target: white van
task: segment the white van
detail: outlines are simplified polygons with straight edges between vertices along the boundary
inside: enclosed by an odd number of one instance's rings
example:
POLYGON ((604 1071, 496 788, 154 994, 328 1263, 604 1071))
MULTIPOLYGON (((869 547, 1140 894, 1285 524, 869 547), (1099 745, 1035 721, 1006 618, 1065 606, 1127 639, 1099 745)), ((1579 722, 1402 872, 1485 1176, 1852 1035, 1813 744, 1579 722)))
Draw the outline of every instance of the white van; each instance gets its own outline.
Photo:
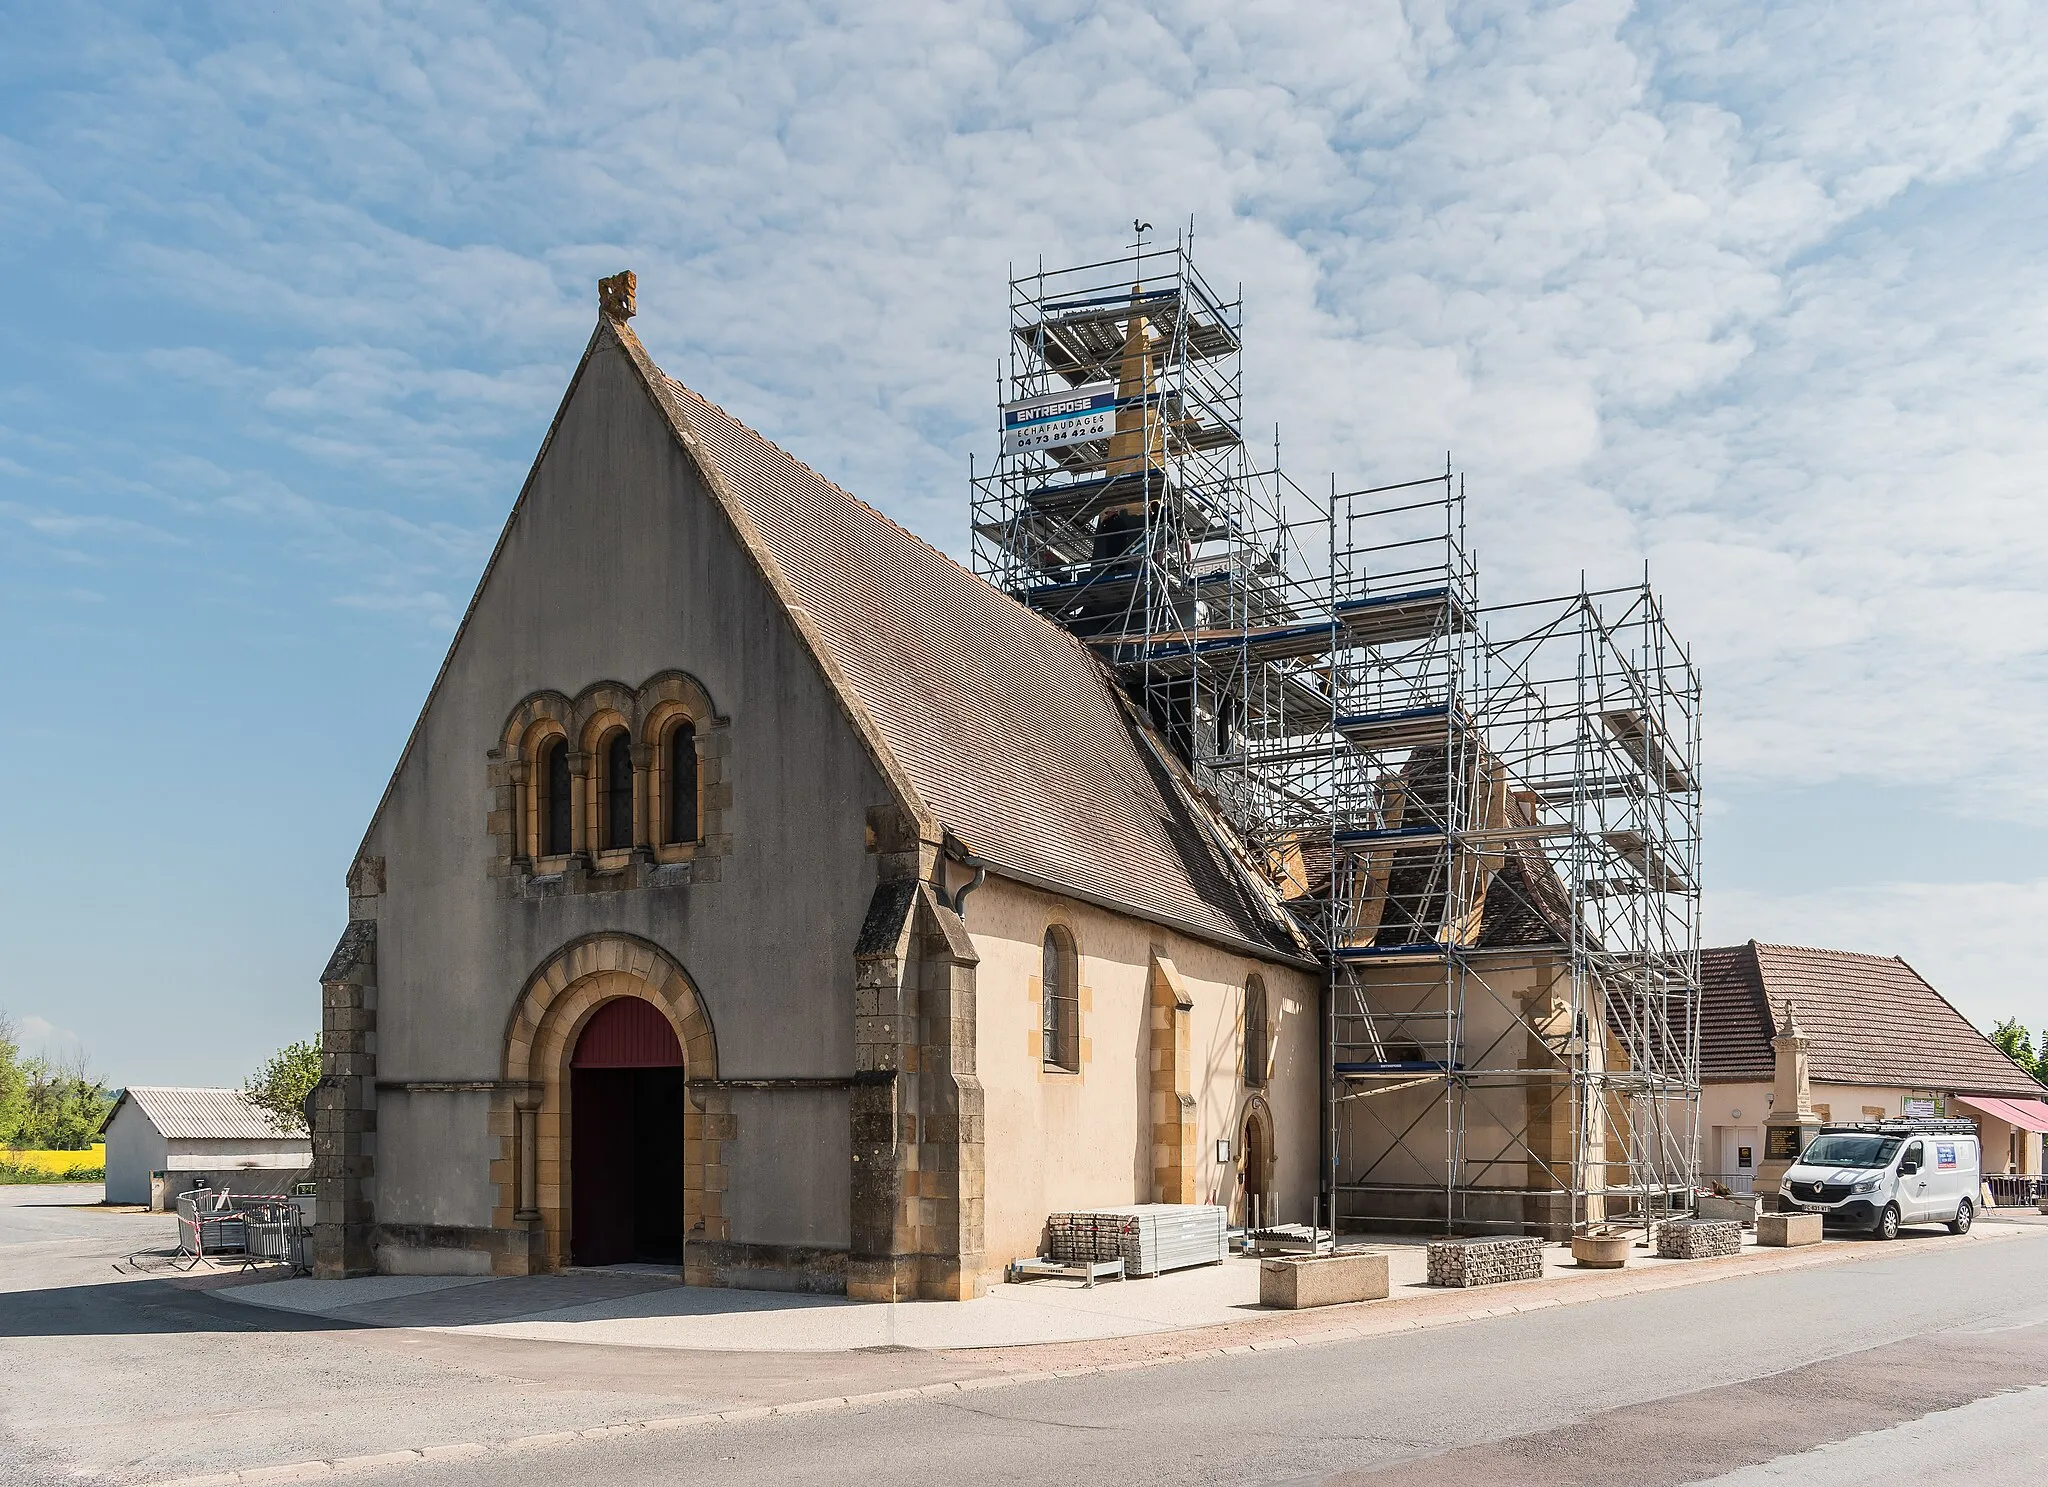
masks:
POLYGON ((1845 1128, 1824 1128, 1786 1173, 1779 1187, 1780 1209, 1820 1212, 1826 1223, 1872 1230, 1882 1239, 1896 1238, 1901 1225, 1940 1222, 1957 1234, 1969 1231, 1980 1183, 1980 1153, 1976 1132, 1967 1122, 1932 1120, 1845 1128))

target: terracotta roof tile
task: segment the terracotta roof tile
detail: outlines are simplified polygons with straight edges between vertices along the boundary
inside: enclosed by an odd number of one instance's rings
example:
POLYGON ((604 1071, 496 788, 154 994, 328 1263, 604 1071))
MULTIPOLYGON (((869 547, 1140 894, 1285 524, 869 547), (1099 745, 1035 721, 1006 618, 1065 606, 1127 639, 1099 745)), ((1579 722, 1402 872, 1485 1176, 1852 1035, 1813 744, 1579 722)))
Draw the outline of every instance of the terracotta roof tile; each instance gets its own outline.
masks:
POLYGON ((1700 1061, 1703 1081, 1772 1079, 1775 1065, 1770 1040, 1773 1032, 1753 943, 1730 947, 1710 948, 1701 950, 1700 1061))
POLYGON ((1802 1029, 1812 1035, 1811 1069, 1813 1080, 2040 1099, 2044 1089, 2009 1059, 1901 958, 1753 942, 1744 945, 1703 950, 1702 1078, 1708 1080, 1770 1079, 1774 1067, 1770 1041, 1790 1000, 1802 1029))

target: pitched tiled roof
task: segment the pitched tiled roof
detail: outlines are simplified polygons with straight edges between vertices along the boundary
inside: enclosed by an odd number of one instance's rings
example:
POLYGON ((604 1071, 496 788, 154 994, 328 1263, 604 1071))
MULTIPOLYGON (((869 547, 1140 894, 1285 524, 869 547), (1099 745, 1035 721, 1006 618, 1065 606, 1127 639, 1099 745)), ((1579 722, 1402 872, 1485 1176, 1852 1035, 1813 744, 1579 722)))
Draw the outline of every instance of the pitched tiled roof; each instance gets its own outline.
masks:
POLYGON ((1217 938, 1296 958, 1305 954, 1270 891, 1236 858, 1226 832, 1206 814, 1184 772, 1134 715, 1107 670, 1067 631, 991 587, 700 396, 655 369, 629 330, 619 335, 715 488, 818 644, 836 684, 853 695, 856 716, 880 735, 886 767, 894 767, 927 813, 998 870, 1217 938))
POLYGON ((1483 900, 1478 946, 1482 948, 1561 946, 1570 943, 1572 915, 1570 899, 1551 862, 1534 842, 1519 840, 1506 844, 1504 864, 1491 880, 1483 900))
POLYGON ((1901 958, 1751 942, 1745 945, 1702 950, 1702 1078, 1708 1081, 1769 1079, 1773 1073, 1772 1039, 1790 1001, 1801 1029, 1812 1036, 1810 1073, 1815 1082, 1865 1084, 1934 1091, 2040 1098, 2044 1089, 2009 1059, 1901 958))
POLYGON ((1745 1080, 1773 1078, 1775 1063, 1771 1044, 1774 1028, 1766 1005, 1755 943, 1701 950, 1700 1060, 1703 1080, 1745 1080))
POLYGON ((279 1129, 264 1112, 246 1102, 237 1090, 216 1088, 128 1086, 108 1118, 109 1123, 123 1104, 134 1104, 162 1136, 171 1139, 250 1139, 272 1143, 306 1140, 305 1136, 279 1129))

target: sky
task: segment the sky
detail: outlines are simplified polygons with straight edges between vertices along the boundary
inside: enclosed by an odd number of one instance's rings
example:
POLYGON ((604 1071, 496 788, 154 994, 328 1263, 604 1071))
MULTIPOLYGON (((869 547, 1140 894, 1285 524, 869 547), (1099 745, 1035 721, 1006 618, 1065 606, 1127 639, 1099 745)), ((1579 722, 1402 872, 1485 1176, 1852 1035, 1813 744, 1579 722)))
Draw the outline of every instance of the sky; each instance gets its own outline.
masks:
POLYGON ((345 920, 344 871, 595 317, 595 279, 628 266, 639 274, 639 333, 663 367, 963 561, 969 455, 991 455, 1010 266, 1108 256, 1137 220, 1191 225, 1204 274, 1245 294, 1248 425, 1279 425, 1294 476, 1358 486, 1427 473, 1454 453, 1489 594, 1532 593, 1651 574, 1706 678, 1706 933, 1905 955, 1974 1019, 2048 1023, 2036 942, 2048 886, 2034 843, 2048 820, 2048 514, 2039 495, 2048 449, 2048 18, 2026 3, 1672 4, 1117 3, 804 5, 40 6, 0 3, 0 686, 0 1000, 34 1049, 82 1054, 111 1083, 238 1083, 274 1047, 318 1030, 318 974, 345 920))

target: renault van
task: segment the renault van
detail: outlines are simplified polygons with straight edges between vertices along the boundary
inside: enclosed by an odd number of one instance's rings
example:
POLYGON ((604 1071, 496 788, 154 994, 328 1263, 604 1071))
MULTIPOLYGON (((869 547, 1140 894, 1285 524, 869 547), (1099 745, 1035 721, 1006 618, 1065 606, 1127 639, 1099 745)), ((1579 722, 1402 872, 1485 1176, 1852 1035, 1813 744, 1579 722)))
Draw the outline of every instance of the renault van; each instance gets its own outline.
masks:
POLYGON ((1971 1227, 1980 1181, 1979 1139, 1967 1122, 1936 1122, 1823 1129, 1784 1176, 1779 1188, 1780 1210, 1819 1212, 1826 1224, 1874 1231, 1881 1239, 1895 1239, 1902 1225, 1939 1222, 1958 1235, 1971 1227))

